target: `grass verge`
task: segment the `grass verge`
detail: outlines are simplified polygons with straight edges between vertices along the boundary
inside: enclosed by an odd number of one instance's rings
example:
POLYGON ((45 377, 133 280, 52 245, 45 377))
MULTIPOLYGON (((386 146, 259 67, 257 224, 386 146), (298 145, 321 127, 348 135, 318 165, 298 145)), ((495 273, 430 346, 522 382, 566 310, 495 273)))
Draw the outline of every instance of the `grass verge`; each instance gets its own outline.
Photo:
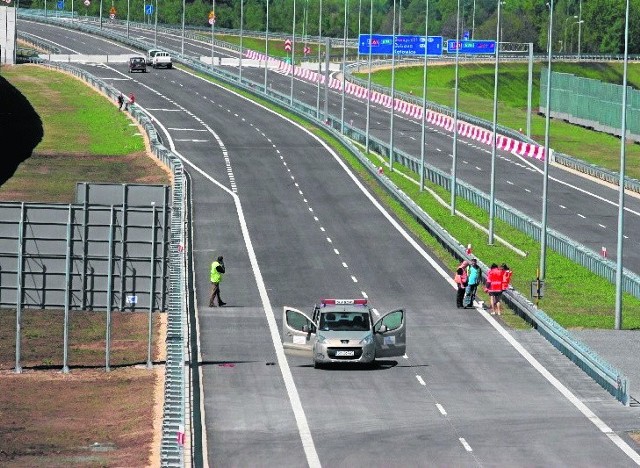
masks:
MULTIPOLYGON (((164 315, 154 313, 152 359, 159 364, 151 371, 146 368, 148 314, 112 313, 111 373, 105 372, 105 313, 74 311, 70 312, 69 356, 70 374, 61 373, 63 358, 63 311, 25 309, 22 318, 21 363, 24 373, 14 374, 15 358, 16 318, 14 310, 0 310, 0 466, 74 466, 102 467, 159 465, 159 441, 164 374, 164 315)), ((9 151, 6 159, 15 166, 3 170, 3 183, 0 189, 0 201, 73 202, 76 182, 98 182, 170 184, 170 175, 145 151, 145 141, 136 124, 102 95, 71 75, 32 65, 3 67, 0 79, 0 102, 19 124, 20 136, 5 134, 26 151, 9 151), (29 124, 42 131, 24 131, 29 124)))

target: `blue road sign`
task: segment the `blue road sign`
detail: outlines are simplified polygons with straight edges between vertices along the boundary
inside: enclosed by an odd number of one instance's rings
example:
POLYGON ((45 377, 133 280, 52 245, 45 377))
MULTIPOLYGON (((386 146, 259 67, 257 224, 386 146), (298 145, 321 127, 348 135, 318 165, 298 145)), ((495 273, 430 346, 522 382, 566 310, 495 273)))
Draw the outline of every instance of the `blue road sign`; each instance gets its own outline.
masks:
POLYGON ((496 41, 468 40, 464 40, 460 41, 452 40, 447 40, 447 53, 451 54, 456 52, 457 47, 460 54, 495 54, 495 49, 496 41))
POLYGON ((62 10, 64 9, 64 0, 58 0, 57 3, 57 9, 62 10))
POLYGON ((467 30, 465 30, 463 34, 463 40, 469 40, 470 38, 470 32, 467 30))
MULTIPOLYGON (((368 55, 371 47, 371 55, 391 55, 393 51, 392 47, 393 35, 375 35, 361 34, 359 37, 359 54, 368 55)), ((397 35, 395 38, 395 55, 413 55, 424 56, 425 52, 425 36, 397 35)), ((426 43, 426 51, 427 55, 441 56, 443 53, 443 38, 440 36, 428 36, 426 43)))
POLYGON ((152 15, 153 13, 153 4, 146 4, 145 7, 145 15, 152 15))

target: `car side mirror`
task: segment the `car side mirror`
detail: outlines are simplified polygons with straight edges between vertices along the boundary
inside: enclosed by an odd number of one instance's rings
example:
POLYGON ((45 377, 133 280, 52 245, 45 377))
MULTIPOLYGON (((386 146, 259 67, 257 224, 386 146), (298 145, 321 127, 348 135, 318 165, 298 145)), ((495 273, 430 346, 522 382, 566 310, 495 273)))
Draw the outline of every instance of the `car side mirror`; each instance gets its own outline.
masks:
POLYGON ((377 333, 386 333, 384 332, 388 331, 388 327, 386 325, 382 324, 381 324, 380 328, 377 331, 377 333))
POLYGON ((303 325, 302 330, 302 331, 306 333, 310 333, 311 331, 311 327, 308 325, 303 325))

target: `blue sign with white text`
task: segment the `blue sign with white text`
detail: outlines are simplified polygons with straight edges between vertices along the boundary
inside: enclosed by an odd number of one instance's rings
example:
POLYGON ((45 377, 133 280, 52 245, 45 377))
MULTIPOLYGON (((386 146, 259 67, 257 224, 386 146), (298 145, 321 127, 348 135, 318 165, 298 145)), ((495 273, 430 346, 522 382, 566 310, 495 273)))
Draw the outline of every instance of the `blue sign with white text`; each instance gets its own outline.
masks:
POLYGON ((148 15, 152 15, 153 13, 153 4, 146 4, 145 7, 145 14, 148 15))
POLYGON ((367 55, 371 52, 372 55, 392 55, 395 49, 395 55, 401 55, 424 56, 426 51, 426 55, 439 56, 443 55, 443 38, 440 36, 428 36, 426 41, 424 36, 399 35, 395 36, 395 48, 392 49, 393 35, 374 35, 362 34, 359 36, 358 49, 360 54, 367 55))
POLYGON ((451 54, 456 52, 456 48, 459 54, 495 54, 495 49, 496 41, 468 40, 464 40, 460 41, 452 40, 447 40, 447 53, 451 54))
POLYGON ((58 0, 57 3, 57 9, 62 10, 64 9, 64 0, 58 0))

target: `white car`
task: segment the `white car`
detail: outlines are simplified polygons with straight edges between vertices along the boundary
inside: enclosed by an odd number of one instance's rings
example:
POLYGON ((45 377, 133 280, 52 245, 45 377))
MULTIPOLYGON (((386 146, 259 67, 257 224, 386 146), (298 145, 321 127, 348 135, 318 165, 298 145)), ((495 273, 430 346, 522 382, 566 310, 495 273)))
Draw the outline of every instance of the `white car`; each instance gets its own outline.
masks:
POLYGON ((316 305, 310 315, 286 305, 283 311, 283 345, 286 350, 295 350, 312 359, 315 369, 329 363, 362 363, 371 364, 378 358, 403 356, 406 351, 406 312, 402 309, 395 310, 376 318, 366 299, 323 299, 320 305, 316 305))
POLYGON ((170 54, 166 52, 159 49, 150 49, 147 54, 146 60, 147 64, 152 66, 153 68, 157 68, 162 67, 170 69, 172 68, 172 60, 170 54))

